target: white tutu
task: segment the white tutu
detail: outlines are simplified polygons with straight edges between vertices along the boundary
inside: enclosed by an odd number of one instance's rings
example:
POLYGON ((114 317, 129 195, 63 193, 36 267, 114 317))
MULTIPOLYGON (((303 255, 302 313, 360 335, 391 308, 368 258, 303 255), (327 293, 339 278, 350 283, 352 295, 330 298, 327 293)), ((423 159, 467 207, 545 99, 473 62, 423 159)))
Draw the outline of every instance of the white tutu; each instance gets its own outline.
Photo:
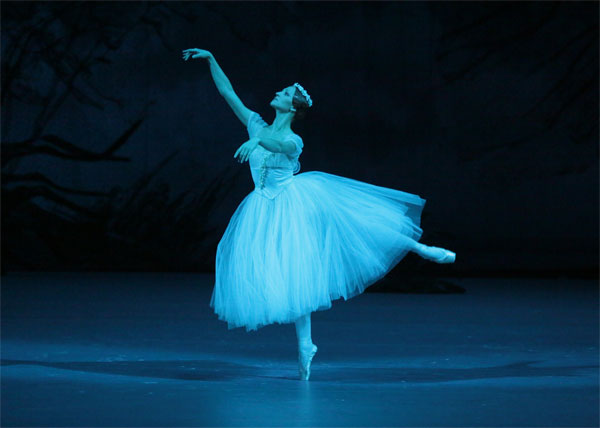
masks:
MULTIPOLYGON (((248 332, 273 323, 291 323, 304 314, 330 308, 333 300, 342 297, 346 300, 360 293, 387 273, 407 254, 421 237, 420 216, 426 200, 416 195, 318 171, 312 171, 291 175, 303 146, 300 136, 294 135, 292 139, 298 148, 294 155, 272 154, 261 147, 251 154, 249 161, 256 189, 244 198, 234 213, 217 247, 215 284, 210 304, 220 320, 227 321, 229 329, 244 326, 248 332)), ((254 112, 248 126, 250 137, 257 131, 255 127, 267 124, 254 112)))

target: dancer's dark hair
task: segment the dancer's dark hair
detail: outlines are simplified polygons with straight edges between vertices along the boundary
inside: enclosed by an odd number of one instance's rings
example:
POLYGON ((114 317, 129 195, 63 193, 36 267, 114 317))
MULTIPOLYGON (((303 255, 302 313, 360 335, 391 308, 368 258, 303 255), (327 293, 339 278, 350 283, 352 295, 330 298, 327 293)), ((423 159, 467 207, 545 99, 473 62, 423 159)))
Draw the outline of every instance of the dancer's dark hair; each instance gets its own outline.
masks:
POLYGON ((306 99, 301 92, 296 86, 294 94, 292 101, 292 104, 296 111, 292 120, 292 124, 296 119, 304 119, 306 112, 310 107, 306 99))

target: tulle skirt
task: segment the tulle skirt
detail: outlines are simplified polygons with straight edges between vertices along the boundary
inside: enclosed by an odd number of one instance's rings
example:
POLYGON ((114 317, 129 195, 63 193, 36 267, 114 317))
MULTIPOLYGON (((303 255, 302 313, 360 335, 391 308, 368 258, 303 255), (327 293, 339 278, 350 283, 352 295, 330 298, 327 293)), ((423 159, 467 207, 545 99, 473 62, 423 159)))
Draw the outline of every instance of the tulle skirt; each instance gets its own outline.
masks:
POLYGON ((296 174, 285 190, 273 199, 269 199, 253 191, 244 198, 234 213, 217 247, 214 288, 210 303, 219 319, 228 323, 228 329, 244 326, 248 332, 273 323, 291 323, 301 316, 311 312, 331 308, 333 300, 340 298, 350 299, 387 274, 412 248, 421 237, 420 216, 426 200, 416 195, 318 171, 296 174))

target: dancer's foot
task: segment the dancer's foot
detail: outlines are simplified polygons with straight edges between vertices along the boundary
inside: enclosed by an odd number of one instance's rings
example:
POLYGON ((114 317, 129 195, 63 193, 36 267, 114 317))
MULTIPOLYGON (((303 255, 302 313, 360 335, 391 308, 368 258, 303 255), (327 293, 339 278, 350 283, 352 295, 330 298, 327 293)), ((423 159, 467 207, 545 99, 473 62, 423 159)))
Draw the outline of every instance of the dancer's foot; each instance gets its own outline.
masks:
POLYGON ((317 346, 310 342, 308 343, 299 344, 299 372, 301 380, 309 380, 310 374, 310 368, 312 360, 317 351, 317 346))
POLYGON ((416 251, 420 256, 424 258, 441 264, 446 263, 453 263, 456 258, 456 254, 453 252, 439 247, 429 246, 420 243, 416 243, 416 251))

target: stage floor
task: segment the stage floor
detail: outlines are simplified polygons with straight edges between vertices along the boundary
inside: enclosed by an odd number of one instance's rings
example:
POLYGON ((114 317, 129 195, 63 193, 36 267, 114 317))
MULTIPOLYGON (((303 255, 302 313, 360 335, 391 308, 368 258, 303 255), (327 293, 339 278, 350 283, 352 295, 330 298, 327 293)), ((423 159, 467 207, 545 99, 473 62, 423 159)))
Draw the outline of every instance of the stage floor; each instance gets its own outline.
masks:
POLYGON ((599 426, 598 281, 567 279, 539 279, 443 278, 467 289, 465 294, 400 294, 367 292, 347 301, 335 300, 331 309, 312 313, 312 337, 319 350, 313 361, 310 381, 298 381, 296 337, 294 324, 274 324, 249 333, 242 328, 230 330, 209 308, 214 276, 209 274, 133 273, 10 273, 2 277, 1 426, 148 426, 305 426, 518 427, 599 426))

